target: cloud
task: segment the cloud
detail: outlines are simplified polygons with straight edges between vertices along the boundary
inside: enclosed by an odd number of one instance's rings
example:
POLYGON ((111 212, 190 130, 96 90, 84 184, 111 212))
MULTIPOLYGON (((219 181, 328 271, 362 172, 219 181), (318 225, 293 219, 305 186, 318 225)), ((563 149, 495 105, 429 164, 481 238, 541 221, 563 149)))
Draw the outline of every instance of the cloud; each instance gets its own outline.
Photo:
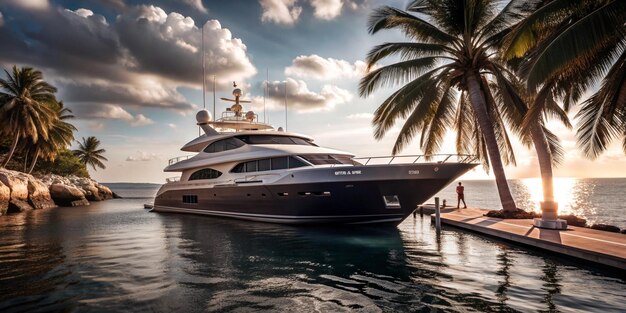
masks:
POLYGON ((293 25, 298 19, 302 11, 302 7, 297 5, 296 0, 259 0, 262 8, 262 13, 261 20, 264 22, 272 22, 278 24, 289 25, 293 25))
POLYGON ((154 123, 154 121, 142 114, 133 115, 129 112, 119 106, 110 104, 96 105, 91 104, 87 105, 83 105, 73 106, 72 109, 78 118, 89 119, 108 119, 125 121, 134 127, 149 125, 154 123))
MULTIPOLYGON (((132 9, 117 19, 116 28, 123 46, 128 49, 132 57, 131 64, 137 71, 159 75, 182 82, 195 85, 201 82, 202 75, 201 60, 202 43, 201 30, 195 26, 194 21, 191 17, 185 17, 175 12, 168 14, 160 8, 153 6, 139 6, 132 9)), ((246 53, 247 48, 239 38, 233 38, 229 30, 222 27, 218 20, 210 20, 204 26, 206 61, 206 75, 216 75, 222 83, 238 79, 244 79, 256 75, 256 69, 252 64, 246 53)))
POLYGON ((173 129, 176 129, 177 127, 178 126, 172 123, 166 124, 169 125, 167 126, 173 129))
POLYGON ((48 8, 49 4, 48 0, 6 0, 6 3, 26 9, 31 10, 44 10, 48 8))
POLYGON ((157 154, 153 153, 149 153, 141 151, 137 151, 134 155, 128 156, 125 161, 134 162, 138 161, 143 162, 155 160, 159 160, 162 158, 157 154))
POLYGON ((322 80, 329 80, 345 78, 351 79, 363 76, 366 72, 367 66, 365 62, 359 60, 353 63, 343 60, 328 58, 324 58, 314 54, 309 56, 301 55, 292 60, 292 65, 285 69, 285 75, 303 78, 312 78, 322 80))
MULTIPOLYGON (((91 105, 97 107, 110 105, 138 110, 143 107, 154 107, 167 109, 184 114, 197 108, 177 90, 181 87, 200 89, 202 80, 201 54, 202 48, 202 32, 193 19, 174 12, 167 13, 157 6, 125 6, 123 1, 107 1, 116 4, 120 9, 116 18, 110 21, 103 16, 87 9, 72 10, 56 7, 41 13, 28 9, 23 12, 28 18, 6 21, 11 27, 0 27, 0 42, 4 42, 0 54, 0 64, 26 64, 42 69, 46 79, 59 88, 59 97, 74 107, 91 105)), ((226 86, 234 80, 244 80, 254 75, 256 70, 247 54, 247 48, 241 40, 233 37, 229 30, 221 27, 218 20, 210 20, 205 25, 206 74, 218 76, 217 87, 226 86)), ((135 121, 136 126, 147 121, 135 121)))
POLYGON ((208 13, 208 12, 207 8, 203 5, 202 0, 182 0, 182 2, 193 8, 194 8, 203 13, 208 13))
MULTIPOLYGON (((353 96, 349 91, 332 85, 324 85, 319 93, 309 90, 307 84, 303 81, 289 78, 286 80, 287 86, 287 94, 286 99, 288 108, 295 109, 300 112, 309 112, 328 111, 333 109, 336 105, 345 103, 352 100, 353 96)), ((272 81, 268 85, 269 96, 267 100, 267 107, 274 110, 283 109, 285 98, 285 81, 272 81)), ((262 97, 255 97, 253 100, 254 103, 263 103, 262 97)))
POLYGON ((368 119, 368 120, 373 118, 373 114, 371 113, 355 113, 347 116, 348 119, 368 119))
POLYGON ((311 5, 314 9, 314 17, 325 20, 331 20, 340 15, 344 4, 344 0, 311 0, 311 5))

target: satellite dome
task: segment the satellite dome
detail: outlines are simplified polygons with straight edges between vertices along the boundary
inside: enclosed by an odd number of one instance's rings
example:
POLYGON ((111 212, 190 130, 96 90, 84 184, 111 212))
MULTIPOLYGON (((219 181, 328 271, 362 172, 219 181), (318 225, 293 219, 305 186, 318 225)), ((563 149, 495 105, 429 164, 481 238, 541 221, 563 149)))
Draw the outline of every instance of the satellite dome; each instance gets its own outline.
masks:
POLYGON ((282 132, 284 132, 284 129, 281 127, 279 127, 277 131, 282 132))
POLYGON ((199 111, 198 112, 196 115, 196 119, 198 124, 204 124, 209 122, 212 121, 212 117, 211 113, 204 109, 199 111))
POLYGON ((253 121, 255 117, 255 113, 252 111, 248 111, 245 115, 246 120, 253 122, 251 121, 253 121))
POLYGON ((234 89, 232 94, 234 95, 232 96, 238 97, 242 95, 242 90, 238 88, 236 88, 237 89, 234 89))

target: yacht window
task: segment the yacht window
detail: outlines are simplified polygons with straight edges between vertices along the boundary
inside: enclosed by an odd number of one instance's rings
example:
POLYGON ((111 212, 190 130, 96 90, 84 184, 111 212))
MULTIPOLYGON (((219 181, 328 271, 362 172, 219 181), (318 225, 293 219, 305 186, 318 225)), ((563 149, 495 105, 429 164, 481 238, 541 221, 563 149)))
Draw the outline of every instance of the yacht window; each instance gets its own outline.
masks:
POLYGON ((235 137, 248 144, 276 144, 299 145, 309 145, 316 146, 311 142, 301 138, 296 137, 284 136, 259 135, 258 135, 244 135, 235 137))
POLYGON ((213 179, 217 178, 222 175, 222 173, 216 170, 208 168, 204 169, 202 169, 195 172, 190 175, 189 180, 198 180, 209 179, 213 179))
POLYGON ((245 172, 256 172, 257 170, 257 162, 256 160, 254 161, 250 161, 245 163, 245 172))
POLYGON ((288 157, 279 157, 277 158, 272 158, 271 161, 271 169, 273 170, 277 170, 284 169, 288 168, 288 157))
POLYGON ((270 159, 260 159, 262 160, 258 160, 258 171, 267 171, 271 169, 271 163, 270 159))
POLYGON ((250 161, 237 164, 230 172, 237 173, 252 172, 273 170, 277 170, 291 168, 296 168, 310 166, 304 162, 296 157, 291 156, 287 157, 279 157, 250 161))
POLYGON ((209 153, 213 153, 236 149, 246 144, 242 141, 236 138, 228 138, 226 139, 225 139, 214 142, 208 146, 203 151, 209 153))
POLYGON ((289 168, 296 168, 308 166, 307 164, 299 159, 292 156, 290 156, 289 159, 289 168))
POLYGON ((315 155, 299 155, 304 159, 312 164, 316 165, 335 164, 345 164, 360 165, 359 163, 353 160, 350 156, 340 155, 323 155, 317 154, 315 155))
POLYGON ((231 172, 236 173, 241 173, 245 172, 245 163, 238 163, 231 171, 231 172))

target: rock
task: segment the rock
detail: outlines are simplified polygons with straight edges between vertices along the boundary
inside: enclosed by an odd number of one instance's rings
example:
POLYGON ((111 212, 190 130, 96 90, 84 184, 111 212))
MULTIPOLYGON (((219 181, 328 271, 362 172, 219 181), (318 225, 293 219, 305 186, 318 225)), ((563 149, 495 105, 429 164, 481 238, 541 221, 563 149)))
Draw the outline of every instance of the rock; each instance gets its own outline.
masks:
POLYGON ((586 219, 581 218, 576 216, 572 214, 568 215, 559 215, 558 218, 567 221, 567 224, 571 226, 586 227, 587 223, 586 219))
POLYGON ((20 172, 3 169, 0 169, 0 181, 10 189, 10 199, 7 213, 21 212, 34 209, 28 204, 28 177, 29 175, 20 172))
POLYGON ((96 186, 98 190, 98 193, 100 197, 102 200, 106 200, 114 198, 114 193, 106 186, 99 184, 96 185, 96 186))
POLYGON ((81 186, 81 188, 84 192, 85 198, 89 201, 101 201, 102 199, 99 194, 99 189, 93 184, 86 184, 81 186))
POLYGON ((488 211, 485 215, 485 216, 489 217, 505 219, 530 219, 538 217, 540 217, 537 213, 531 212, 527 212, 521 209, 517 208, 517 209, 513 211, 495 210, 488 211))
POLYGON ((602 224, 595 224, 590 227, 592 229, 604 231, 620 233, 620 228, 612 225, 602 224))
POLYGON ((48 187, 45 184, 31 176, 30 176, 28 180, 28 194, 29 202, 34 209, 44 209, 58 207, 52 199, 50 195, 48 187))
POLYGON ((5 186, 4 183, 0 182, 0 215, 5 215, 7 212, 9 206, 10 196, 10 191, 9 187, 5 186))
POLYGON ((89 203, 85 197, 83 192, 81 189, 71 186, 60 184, 52 184, 49 189, 50 194, 55 203, 61 206, 76 206, 89 205, 89 203))

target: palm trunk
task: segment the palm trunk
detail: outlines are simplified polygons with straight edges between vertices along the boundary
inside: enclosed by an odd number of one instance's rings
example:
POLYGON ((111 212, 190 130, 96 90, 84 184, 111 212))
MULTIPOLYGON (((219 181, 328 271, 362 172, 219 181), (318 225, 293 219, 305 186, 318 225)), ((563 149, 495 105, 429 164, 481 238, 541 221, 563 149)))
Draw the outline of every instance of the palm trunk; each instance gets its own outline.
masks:
POLYGON ((32 162, 28 171, 28 174, 32 173, 33 170, 38 160, 39 153, 37 152, 35 152, 35 156, 32 162))
POLYGON ((557 204, 554 200, 553 182, 552 163, 552 156, 548 148, 549 146, 548 142, 542 127, 538 123, 531 128, 531 135, 538 159, 542 183, 543 197, 543 201, 540 205, 542 212, 542 218, 545 220, 557 220, 557 204))
POLYGON ((16 149, 19 138, 19 133, 16 132, 16 134, 9 152, 5 159, 0 166, 0 168, 5 168, 8 163, 12 157, 16 149))
POLYGON ((478 80, 477 74, 472 74, 467 76, 467 83, 468 91, 473 110, 476 116, 487 147, 491 168, 495 176, 498 191, 502 206, 504 211, 516 211, 516 206, 510 191, 506 178, 495 134, 490 116, 487 111, 485 95, 483 90, 478 80))
POLYGON ((26 151, 26 153, 24 155, 23 168, 23 172, 26 172, 28 164, 28 151, 26 151))

